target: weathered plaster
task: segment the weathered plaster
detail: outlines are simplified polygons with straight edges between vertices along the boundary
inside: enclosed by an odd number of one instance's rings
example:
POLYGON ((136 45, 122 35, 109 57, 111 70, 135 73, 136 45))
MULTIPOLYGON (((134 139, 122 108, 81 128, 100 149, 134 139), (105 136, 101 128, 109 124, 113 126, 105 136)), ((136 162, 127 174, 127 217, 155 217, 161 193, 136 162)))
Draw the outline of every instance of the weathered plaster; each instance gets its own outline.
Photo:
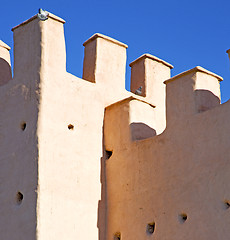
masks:
POLYGON ((131 92, 125 91, 126 49, 127 45, 101 34, 95 34, 84 43, 85 53, 82 79, 66 72, 66 51, 63 25, 65 21, 50 13, 47 21, 41 21, 35 16, 13 28, 14 38, 14 76, 12 80, 9 47, 0 40, 0 177, 1 181, 0 202, 1 206, 0 223, 0 239, 8 240, 97 239, 102 240, 117 239, 178 239, 221 239, 228 240, 230 236, 228 229, 230 222, 228 206, 226 202, 230 201, 230 190, 229 179, 230 165, 228 159, 229 153, 229 127, 230 107, 228 102, 221 105, 219 83, 223 78, 200 67, 194 68, 170 79, 170 71, 172 65, 152 55, 145 54, 131 63, 131 92), (143 91, 139 96, 133 93, 142 85, 143 91), (153 234, 149 229, 154 225, 153 234))

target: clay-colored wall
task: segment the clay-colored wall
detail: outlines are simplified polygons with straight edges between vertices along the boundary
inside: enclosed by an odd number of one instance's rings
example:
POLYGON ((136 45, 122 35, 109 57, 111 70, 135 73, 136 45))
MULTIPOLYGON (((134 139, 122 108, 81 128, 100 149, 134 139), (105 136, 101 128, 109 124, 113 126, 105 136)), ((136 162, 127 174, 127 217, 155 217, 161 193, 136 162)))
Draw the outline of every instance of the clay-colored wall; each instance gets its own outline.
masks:
MULTIPOLYGON (((120 145, 113 145, 113 154, 106 162, 108 210, 108 228, 107 239, 113 239, 115 233, 120 232, 122 239, 179 239, 229 239, 230 235, 229 230, 230 218, 228 206, 225 202, 230 200, 230 188, 229 183, 230 161, 229 138, 230 130, 229 126, 230 108, 230 101, 220 106, 216 100, 219 95, 219 82, 221 78, 199 67, 198 67, 185 73, 166 81, 167 117, 171 121, 164 132, 160 135, 143 140, 135 141, 129 141, 123 149, 120 145), (196 111, 196 107, 210 102, 213 98, 216 105, 202 111, 196 111), (155 230, 153 234, 147 233, 147 224, 155 222, 155 230), (187 220, 183 222, 181 214, 187 214, 187 220), (197 96, 197 91, 201 91, 202 97, 197 96)), ((109 127, 105 129, 105 136, 119 125, 122 130, 131 126, 129 122, 120 121, 114 126, 109 125, 110 112, 117 111, 123 111, 123 105, 113 105, 113 110, 106 111, 105 124, 109 127)), ((128 139, 127 135, 132 135, 130 127, 130 131, 122 132, 120 138, 128 139)), ((111 142, 107 141, 106 146, 110 146, 111 142)))
POLYGON ((23 239, 96 239, 104 237, 106 208, 104 189, 101 185, 101 181, 105 181, 101 164, 104 155, 103 140, 103 128, 105 107, 115 102, 133 95, 125 90, 126 45, 103 35, 97 33, 84 43, 86 55, 84 61, 83 80, 66 72, 66 56, 63 26, 64 20, 50 14, 48 20, 41 21, 35 16, 14 28, 14 78, 10 82, 9 47, 2 42, 0 44, 0 56, 4 62, 0 62, 1 66, 1 96, 1 134, 2 138, 1 151, 1 176, 4 188, 2 200, 2 214, 0 220, 0 231, 4 240, 23 239), (23 195, 23 200, 18 204, 15 198, 19 190, 23 195), (91 79, 87 79, 87 71, 94 74, 95 84, 91 79), (94 49, 93 54, 87 55, 93 42, 94 49), (20 128, 24 121, 27 125, 24 131, 20 128), (92 65, 91 58, 95 61, 92 65))
POLYGON ((0 177, 1 181, 0 202, 1 206, 0 223, 0 239, 9 240, 95 239, 104 240, 119 240, 118 231, 122 240, 133 239, 214 239, 229 239, 228 226, 230 222, 226 201, 230 200, 229 173, 229 131, 228 122, 230 111, 229 101, 221 106, 219 85, 220 77, 199 66, 170 79, 171 64, 146 53, 131 63, 131 93, 125 90, 126 49, 127 45, 100 34, 95 34, 84 43, 85 53, 82 79, 74 76, 66 72, 66 57, 64 31, 63 25, 65 21, 50 13, 47 21, 41 21, 35 16, 12 29, 14 34, 14 76, 12 80, 9 52, 10 48, 0 40, 0 177), (155 223, 154 234, 146 233, 147 223, 155 223), (134 92, 143 85, 143 92, 137 96, 134 92), (187 220, 183 223, 180 214, 187 214, 187 220))
MULTIPOLYGON (((1 186, 0 197, 1 210, 0 219, 0 238, 8 240, 31 239, 36 239, 36 228, 37 216, 36 212, 37 198, 37 189, 38 181, 37 177, 38 171, 38 141, 37 126, 39 103, 38 85, 40 80, 37 69, 40 67, 41 59, 39 58, 40 46, 31 42, 30 39, 16 30, 14 34, 14 40, 15 44, 14 49, 14 77, 12 80, 11 71, 7 70, 7 74, 4 81, 0 88, 0 149, 1 154, 0 161, 1 166, 0 171, 1 186), (28 51, 25 51, 25 46, 28 51)), ((0 57, 5 59, 0 64, 0 69, 2 68, 2 64, 9 69, 10 65, 9 49, 0 47, 0 57), (5 50, 5 57, 1 52, 5 50)), ((34 37, 39 42, 39 36, 36 35, 36 26, 28 24, 23 26, 23 31, 34 37)))

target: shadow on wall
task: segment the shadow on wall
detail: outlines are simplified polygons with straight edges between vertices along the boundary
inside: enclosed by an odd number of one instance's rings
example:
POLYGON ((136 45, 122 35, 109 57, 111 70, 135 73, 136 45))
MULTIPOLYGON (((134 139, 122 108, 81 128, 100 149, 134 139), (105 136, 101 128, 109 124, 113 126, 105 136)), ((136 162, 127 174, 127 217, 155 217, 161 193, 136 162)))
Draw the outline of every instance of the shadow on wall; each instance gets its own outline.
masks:
MULTIPOLYGON (((103 130, 103 135, 102 140, 103 146, 103 155, 101 158, 101 200, 99 200, 98 205, 98 220, 97 225, 99 232, 99 240, 106 240, 107 231, 107 201, 106 170, 106 162, 108 161, 112 161, 113 159, 114 154, 112 150, 111 151, 104 148, 104 128, 103 130)), ((130 124, 130 131, 132 140, 139 140, 149 138, 155 136, 156 136, 156 130, 152 128, 145 124, 141 122, 134 122, 130 124)))
POLYGON ((98 219, 97 226, 99 230, 99 240, 106 240, 106 227, 107 213, 107 209, 106 186, 106 178, 105 167, 106 161, 108 158, 105 150, 102 152, 104 152, 103 156, 101 158, 101 200, 99 200, 98 205, 98 219))
POLYGON ((102 144, 103 148, 102 150, 103 154, 100 160, 101 160, 100 180, 101 182, 101 200, 99 200, 98 205, 98 218, 97 225, 99 232, 99 240, 106 240, 106 231, 107 227, 106 223, 107 219, 107 195, 106 176, 106 162, 111 156, 112 158, 112 151, 106 151, 104 143, 104 128, 103 126, 102 144))
POLYGON ((196 109, 198 113, 200 113, 208 110, 219 105, 220 105, 220 99, 210 91, 206 90, 195 90, 195 97, 196 109))
POLYGON ((134 122, 130 124, 130 128, 131 136, 132 141, 145 139, 148 138, 156 136, 156 130, 141 122, 134 122))
POLYGON ((12 78, 11 67, 7 61, 2 58, 0 58, 0 86, 2 86, 8 83, 10 79, 11 80, 12 78))

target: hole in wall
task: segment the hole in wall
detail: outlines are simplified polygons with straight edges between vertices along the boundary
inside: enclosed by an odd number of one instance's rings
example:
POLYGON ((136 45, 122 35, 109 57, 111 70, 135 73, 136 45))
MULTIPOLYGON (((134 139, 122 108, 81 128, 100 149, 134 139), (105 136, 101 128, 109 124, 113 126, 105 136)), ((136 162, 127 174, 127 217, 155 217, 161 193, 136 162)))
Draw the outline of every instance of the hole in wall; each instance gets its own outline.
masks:
POLYGON ((182 213, 179 215, 179 221, 182 223, 184 223, 187 219, 188 218, 187 215, 188 214, 182 213))
POLYGON ((106 149, 105 153, 106 151, 106 159, 108 159, 112 156, 113 152, 111 151, 107 151, 106 149))
POLYGON ((19 205, 22 203, 23 199, 23 194, 20 192, 19 191, 16 195, 16 204, 19 205))
POLYGON ((121 240, 121 233, 120 232, 116 232, 114 235, 114 240, 121 240))
POLYGON ((154 233, 155 229, 155 222, 150 222, 152 223, 148 223, 146 229, 146 233, 150 235, 154 233))
POLYGON ((74 130, 74 125, 70 124, 68 126, 69 131, 70 130, 74 130))
POLYGON ((229 209, 230 207, 230 201, 228 200, 226 200, 224 201, 225 209, 229 209))
POLYGON ((25 130, 27 125, 26 122, 22 122, 20 126, 23 132, 25 130))

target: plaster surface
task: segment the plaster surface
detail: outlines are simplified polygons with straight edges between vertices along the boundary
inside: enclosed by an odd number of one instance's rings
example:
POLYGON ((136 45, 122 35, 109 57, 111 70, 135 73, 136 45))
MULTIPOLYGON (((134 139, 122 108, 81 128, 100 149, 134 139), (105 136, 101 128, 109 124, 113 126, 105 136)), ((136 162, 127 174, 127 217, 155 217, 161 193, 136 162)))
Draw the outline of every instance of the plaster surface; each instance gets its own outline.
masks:
POLYGON ((82 79, 66 72, 66 56, 63 20, 50 13, 47 21, 40 21, 36 15, 12 29, 14 34, 14 74, 12 79, 9 47, 0 40, 0 177, 1 181, 0 202, 1 206, 0 223, 0 239, 9 240, 96 239, 100 240, 155 239, 178 239, 219 239, 228 240, 230 236, 228 229, 230 222, 230 187, 228 183, 230 179, 229 148, 229 126, 230 110, 229 101, 221 105, 219 83, 223 78, 200 67, 194 68, 170 79, 170 71, 172 65, 152 55, 145 54, 131 63, 131 92, 125 91, 125 73, 127 45, 101 34, 95 34, 84 43, 85 52, 82 79), (141 85, 143 90, 138 96, 135 92, 141 85))

